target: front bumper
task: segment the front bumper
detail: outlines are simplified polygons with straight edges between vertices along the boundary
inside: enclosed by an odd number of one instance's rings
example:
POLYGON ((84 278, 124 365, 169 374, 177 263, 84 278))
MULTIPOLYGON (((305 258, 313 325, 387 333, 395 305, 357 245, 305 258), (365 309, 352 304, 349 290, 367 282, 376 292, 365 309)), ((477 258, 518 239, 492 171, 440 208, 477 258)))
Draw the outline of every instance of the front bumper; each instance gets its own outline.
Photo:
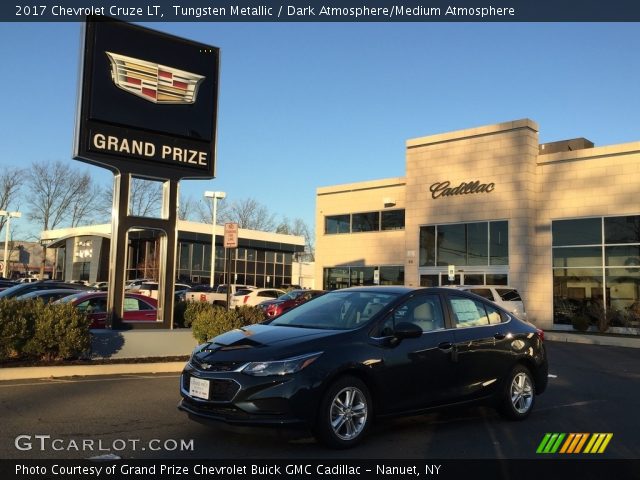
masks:
POLYGON ((177 408, 187 413, 193 420, 203 423, 210 421, 239 425, 307 426, 312 424, 316 405, 315 397, 305 381, 305 377, 296 374, 282 377, 255 377, 237 372, 203 372, 188 364, 180 378, 180 391, 182 398, 177 408), (207 400, 189 395, 189 383, 191 377, 208 380, 210 384, 209 396, 207 400))

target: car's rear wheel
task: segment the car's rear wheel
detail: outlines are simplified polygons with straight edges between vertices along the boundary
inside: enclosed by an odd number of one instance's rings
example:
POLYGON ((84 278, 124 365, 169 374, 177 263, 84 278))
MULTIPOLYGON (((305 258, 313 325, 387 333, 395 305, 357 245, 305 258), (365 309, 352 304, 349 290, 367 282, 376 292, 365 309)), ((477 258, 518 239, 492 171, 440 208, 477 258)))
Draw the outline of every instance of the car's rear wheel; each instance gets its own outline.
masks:
POLYGON ((500 407, 501 413, 511 420, 521 420, 529 416, 533 408, 535 401, 535 386, 529 369, 523 365, 517 365, 511 372, 507 380, 503 393, 500 407))
POLYGON ((360 442, 368 429, 372 417, 372 403, 368 388, 360 379, 350 376, 344 376, 333 383, 325 393, 322 400, 315 430, 316 437, 325 444, 333 448, 351 448, 360 442))

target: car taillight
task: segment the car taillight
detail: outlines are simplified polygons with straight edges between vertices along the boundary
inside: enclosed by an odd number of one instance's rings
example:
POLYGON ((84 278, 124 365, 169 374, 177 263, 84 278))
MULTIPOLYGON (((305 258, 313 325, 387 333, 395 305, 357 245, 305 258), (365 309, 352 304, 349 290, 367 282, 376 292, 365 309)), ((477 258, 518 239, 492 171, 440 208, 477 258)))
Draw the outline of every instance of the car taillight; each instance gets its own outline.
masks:
POLYGON ((249 298, 249 295, 245 295, 243 301, 244 304, 246 304, 249 298))
POLYGON ((537 329, 537 333, 540 340, 540 341, 544 341, 544 331, 541 329, 537 329))

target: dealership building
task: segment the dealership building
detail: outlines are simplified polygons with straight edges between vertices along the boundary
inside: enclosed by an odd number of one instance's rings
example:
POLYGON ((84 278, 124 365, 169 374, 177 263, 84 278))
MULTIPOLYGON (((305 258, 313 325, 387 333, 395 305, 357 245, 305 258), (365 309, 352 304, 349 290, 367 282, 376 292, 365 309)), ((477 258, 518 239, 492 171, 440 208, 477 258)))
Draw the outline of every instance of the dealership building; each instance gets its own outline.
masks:
MULTIPOLYGON (((225 283, 227 269, 231 272, 232 283, 252 285, 259 287, 278 287, 298 282, 299 277, 297 273, 292 274, 292 267, 304 253, 305 237, 244 229, 238 229, 238 249, 224 249, 224 226, 217 224, 216 229, 215 284, 225 283)), ((41 242, 49 248, 56 249, 54 268, 54 278, 64 280, 83 280, 91 283, 108 280, 111 230, 111 224, 95 225, 44 231, 41 236, 41 242)), ((177 225, 177 240, 178 244, 176 274, 176 281, 192 284, 209 284, 211 271, 212 225, 178 220, 177 225)), ((160 232, 147 229, 132 229, 128 233, 127 257, 125 279, 154 278, 159 268, 157 251, 160 232)))
POLYGON ((544 329, 570 329, 587 326, 615 333, 640 333, 640 202, 637 195, 640 178, 640 142, 598 147, 585 138, 539 144, 537 123, 527 119, 411 139, 406 142, 406 175, 399 177, 317 188, 316 197, 316 285, 328 289, 377 284, 404 284, 410 286, 433 286, 455 284, 508 284, 518 289, 525 301, 528 319, 544 329))

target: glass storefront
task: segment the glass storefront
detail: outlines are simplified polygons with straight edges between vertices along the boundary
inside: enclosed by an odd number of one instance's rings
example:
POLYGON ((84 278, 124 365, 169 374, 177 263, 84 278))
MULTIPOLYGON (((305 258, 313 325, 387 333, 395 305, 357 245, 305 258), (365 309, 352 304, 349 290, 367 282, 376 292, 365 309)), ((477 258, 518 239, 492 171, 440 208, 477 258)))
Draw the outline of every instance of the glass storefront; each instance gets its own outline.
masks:
POLYGON ((324 268, 323 277, 324 290, 334 290, 348 287, 374 285, 404 285, 404 266, 349 266, 347 267, 342 267, 324 268), (378 277, 378 281, 376 284, 376 270, 378 277))
POLYGON ((575 329, 583 330, 594 327, 602 331, 640 327, 640 216, 628 216, 604 217, 552 221, 553 247, 553 261, 554 323, 573 325, 575 329))

